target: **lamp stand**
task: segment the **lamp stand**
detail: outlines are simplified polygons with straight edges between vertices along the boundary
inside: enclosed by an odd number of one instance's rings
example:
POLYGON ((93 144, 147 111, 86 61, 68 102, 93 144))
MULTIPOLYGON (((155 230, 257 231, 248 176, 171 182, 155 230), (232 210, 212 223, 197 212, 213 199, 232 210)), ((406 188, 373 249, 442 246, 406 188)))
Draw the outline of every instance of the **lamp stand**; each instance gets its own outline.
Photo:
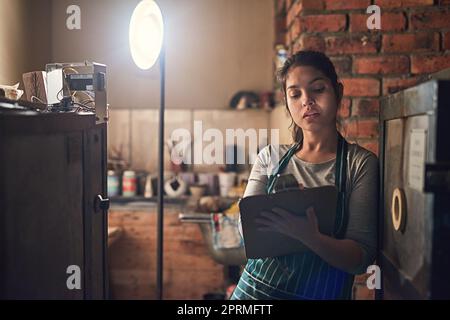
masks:
POLYGON ((158 150, 159 154, 158 161, 159 170, 158 177, 157 212, 157 236, 156 279, 156 297, 159 301, 163 299, 163 253, 164 219, 164 129, 165 107, 165 45, 163 40, 163 42, 159 59, 160 65, 160 100, 159 119, 158 150))

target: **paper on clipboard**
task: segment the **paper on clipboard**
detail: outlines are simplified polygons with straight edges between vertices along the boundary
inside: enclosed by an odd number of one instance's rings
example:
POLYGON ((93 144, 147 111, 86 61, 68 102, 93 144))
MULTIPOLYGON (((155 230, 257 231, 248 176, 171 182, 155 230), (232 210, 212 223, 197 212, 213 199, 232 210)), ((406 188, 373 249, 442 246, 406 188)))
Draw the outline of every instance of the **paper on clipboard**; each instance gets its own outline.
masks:
POLYGON ((313 206, 315 210, 318 220, 320 232, 329 235, 333 234, 336 215, 336 211, 338 195, 338 189, 334 186, 325 186, 316 188, 287 190, 272 194, 250 196, 242 199, 239 204, 245 248, 247 258, 259 258, 279 256, 309 250, 300 241, 277 232, 259 231, 258 228, 262 226, 258 224, 254 221, 259 216, 262 211, 269 211, 275 207, 282 208, 294 214, 300 215, 304 216, 307 208, 313 206))

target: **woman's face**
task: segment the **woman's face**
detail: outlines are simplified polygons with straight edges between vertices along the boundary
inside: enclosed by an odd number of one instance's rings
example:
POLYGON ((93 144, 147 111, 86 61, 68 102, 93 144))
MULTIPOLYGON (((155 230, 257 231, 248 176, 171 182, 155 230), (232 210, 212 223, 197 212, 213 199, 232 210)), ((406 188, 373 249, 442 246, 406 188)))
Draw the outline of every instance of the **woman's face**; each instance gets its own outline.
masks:
POLYGON ((338 103, 334 89, 330 80, 322 72, 315 68, 310 66, 297 66, 289 71, 286 80, 286 98, 288 108, 295 124, 304 130, 311 131, 316 131, 331 126, 336 127, 336 116, 338 103))

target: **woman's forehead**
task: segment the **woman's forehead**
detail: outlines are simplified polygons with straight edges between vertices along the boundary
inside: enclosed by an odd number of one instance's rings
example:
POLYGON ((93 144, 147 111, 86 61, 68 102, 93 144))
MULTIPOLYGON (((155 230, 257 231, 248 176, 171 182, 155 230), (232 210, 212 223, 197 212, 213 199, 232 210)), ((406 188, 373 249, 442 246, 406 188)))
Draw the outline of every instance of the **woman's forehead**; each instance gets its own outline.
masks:
POLYGON ((289 87, 291 85, 307 85, 317 79, 328 79, 321 71, 314 67, 310 66, 297 66, 288 71, 286 79, 286 87, 289 87))

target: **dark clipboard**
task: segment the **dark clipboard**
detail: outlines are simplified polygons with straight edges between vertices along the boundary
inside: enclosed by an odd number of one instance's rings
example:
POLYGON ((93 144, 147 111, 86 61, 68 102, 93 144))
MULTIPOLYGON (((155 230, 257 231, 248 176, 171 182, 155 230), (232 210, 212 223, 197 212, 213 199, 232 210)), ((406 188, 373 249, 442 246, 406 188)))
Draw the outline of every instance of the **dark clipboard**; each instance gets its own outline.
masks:
POLYGON ((239 203, 245 248, 247 258, 260 258, 280 256, 295 253, 303 252, 309 249, 300 242, 300 241, 276 232, 262 231, 257 229, 261 226, 254 221, 259 216, 261 211, 268 211, 276 207, 282 208, 290 212, 298 215, 305 216, 306 209, 310 206, 314 207, 318 220, 320 232, 332 237, 334 231, 338 193, 336 186, 325 186, 305 189, 301 190, 297 188, 276 193, 264 195, 256 195, 243 198, 239 203))

